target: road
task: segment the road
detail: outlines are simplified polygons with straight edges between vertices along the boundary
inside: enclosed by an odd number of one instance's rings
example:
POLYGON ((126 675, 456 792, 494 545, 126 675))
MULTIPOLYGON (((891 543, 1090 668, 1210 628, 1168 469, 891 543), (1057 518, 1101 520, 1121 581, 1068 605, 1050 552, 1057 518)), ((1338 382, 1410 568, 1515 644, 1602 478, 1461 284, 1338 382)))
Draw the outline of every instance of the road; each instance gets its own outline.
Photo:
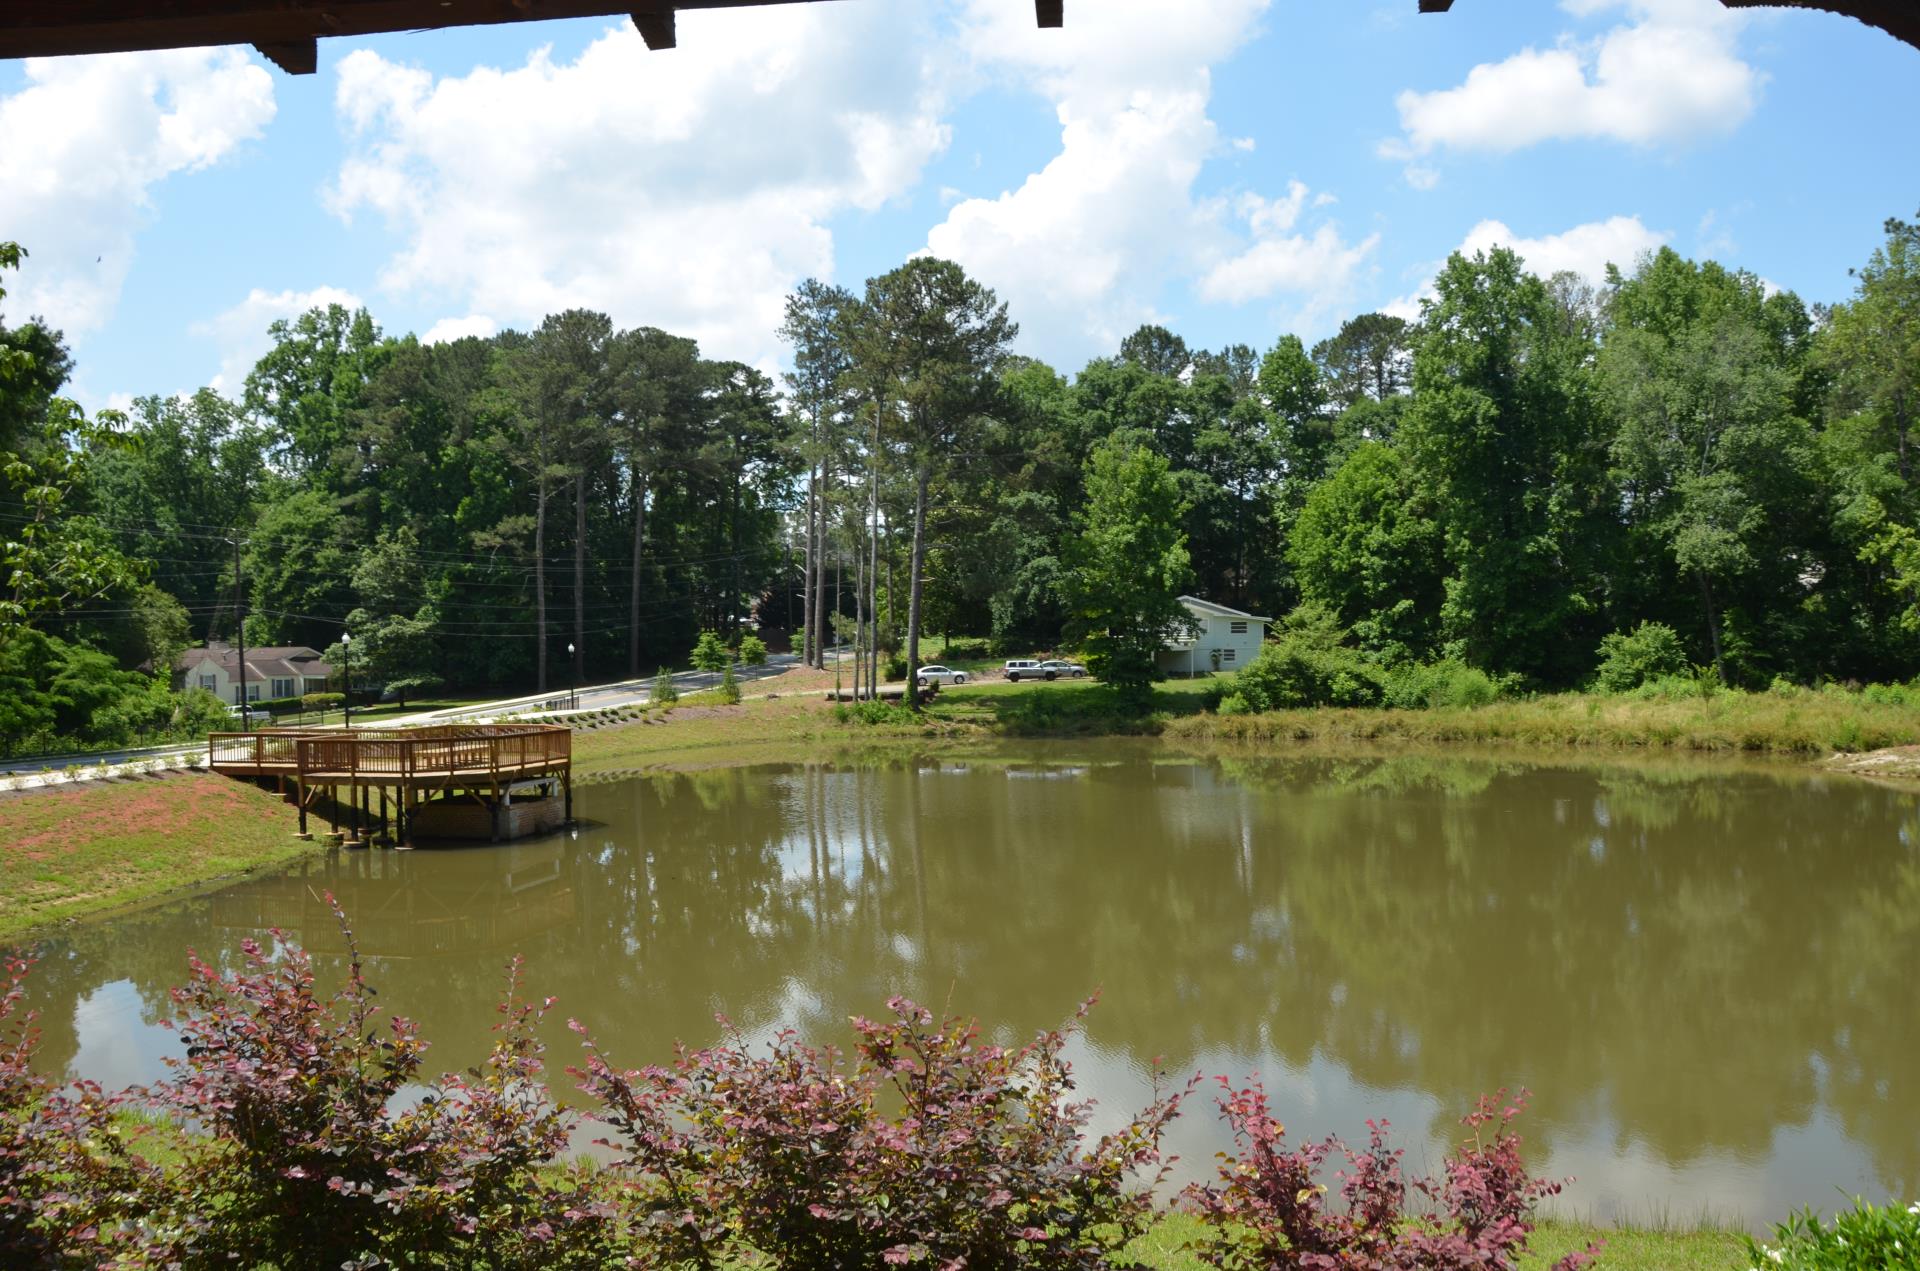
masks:
MULTIPOLYGON (((131 762, 205 752, 205 742, 84 754, 0 760, 0 775, 31 774, 50 768, 56 771, 71 765, 93 766, 131 762)), ((542 703, 551 703, 566 695, 566 690, 528 697, 512 698, 449 710, 378 721, 378 727, 418 726, 452 722, 527 710, 542 703)), ((577 697, 579 710, 606 709, 649 702, 654 677, 580 688, 577 697)), ((743 685, 776 677, 800 664, 793 654, 772 655, 764 666, 736 666, 735 677, 743 685)), ((690 671, 671 676, 678 691, 685 694, 716 687, 722 679, 722 673, 690 671)))

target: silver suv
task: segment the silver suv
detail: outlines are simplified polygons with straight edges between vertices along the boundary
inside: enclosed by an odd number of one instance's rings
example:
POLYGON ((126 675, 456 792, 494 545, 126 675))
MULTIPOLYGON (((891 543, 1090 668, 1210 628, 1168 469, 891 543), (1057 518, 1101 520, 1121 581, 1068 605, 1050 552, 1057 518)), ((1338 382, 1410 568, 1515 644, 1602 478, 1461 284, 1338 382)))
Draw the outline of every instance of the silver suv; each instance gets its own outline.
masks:
POLYGON ((1054 680, 1059 673, 1048 668, 1038 660, 1029 659, 1015 659, 1004 662, 1004 673, 1009 682, 1019 682, 1022 678, 1054 680))

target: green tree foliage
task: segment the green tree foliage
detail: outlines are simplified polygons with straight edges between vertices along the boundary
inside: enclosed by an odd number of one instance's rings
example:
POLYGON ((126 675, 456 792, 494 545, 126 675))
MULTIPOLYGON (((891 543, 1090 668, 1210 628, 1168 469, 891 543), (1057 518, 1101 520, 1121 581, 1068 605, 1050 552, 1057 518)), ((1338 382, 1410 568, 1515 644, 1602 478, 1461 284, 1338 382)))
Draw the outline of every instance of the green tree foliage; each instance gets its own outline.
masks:
POLYGON ((1604 541, 1599 513, 1605 506, 1600 479, 1603 441, 1588 370, 1595 350, 1560 320, 1547 285, 1524 271, 1519 258, 1504 248, 1491 253, 1451 257, 1437 278, 1414 359, 1414 395, 1398 434, 1443 526, 1448 572, 1440 626, 1449 650, 1479 666, 1518 671, 1550 682, 1566 682, 1592 645, 1568 638, 1593 625, 1595 574, 1581 566, 1604 541))
POLYGON ((661 668, 652 682, 648 699, 651 705, 670 705, 679 701, 680 694, 672 676, 665 668, 661 668))
POLYGON ((741 692, 732 662, 730 660, 723 668, 721 680, 716 690, 717 699, 724 704, 738 704, 741 699, 741 692))
MULTIPOLYGON (((1794 546, 1806 539, 1805 511, 1817 505, 1811 475, 1815 458, 1811 429, 1793 413, 1796 366, 1807 331, 1805 315, 1767 295, 1758 278, 1688 261, 1664 248, 1626 278, 1616 277, 1611 300, 1611 329, 1599 359, 1601 384, 1618 425, 1611 449, 1628 529, 1629 560, 1665 559, 1667 567, 1649 588, 1669 603, 1691 585, 1699 600, 1699 628, 1723 679, 1728 677, 1722 630, 1730 618, 1741 632, 1754 633, 1765 612, 1790 612, 1802 580, 1794 546)), ((1750 634, 1744 637, 1741 671, 1758 678, 1767 660, 1750 634)))
MULTIPOLYGON (((886 275, 869 281, 864 307, 867 328, 860 342, 891 371, 889 391, 899 423, 913 484, 912 543, 909 560, 908 662, 917 666, 923 607, 929 497, 933 483, 999 400, 999 376, 1018 328, 993 292, 967 276, 959 265, 932 257, 918 257, 886 275)), ((918 685, 908 682, 909 705, 918 705, 918 685)))
POLYGON ((1312 352, 1329 396, 1344 407, 1351 407, 1363 401, 1385 402, 1408 391, 1411 379, 1413 325, 1403 318, 1381 313, 1366 313, 1345 321, 1336 335, 1316 345, 1312 352))
POLYGON ((761 666, 767 663, 769 654, 766 643, 757 635, 746 634, 741 637, 738 650, 738 658, 741 664, 751 666, 761 666))
MULTIPOLYGON (((781 331, 794 351, 784 397, 754 368, 706 359, 692 339, 575 309, 532 329, 431 345, 383 334, 369 314, 324 308, 283 322, 238 402, 214 392, 137 398, 127 417, 86 421, 57 395, 72 363, 57 331, 0 321, 0 538, 8 621, 132 667, 177 644, 183 610, 194 642, 245 633, 249 643, 329 645, 351 621, 368 679, 515 691, 552 679, 555 648, 576 647, 570 681, 680 661, 703 631, 782 630, 812 657, 803 630, 844 633, 863 685, 924 631, 991 639, 1009 656, 1058 646, 1116 572, 1090 580, 1081 555, 1112 491, 1095 492, 1103 454, 1153 457, 1194 593, 1258 613, 1323 605, 1347 634, 1337 646, 1387 668, 1386 702, 1460 696, 1592 682, 1600 637, 1653 621, 1673 629, 1689 663, 1718 662, 1729 682, 1909 679, 1920 667, 1920 498, 1911 446, 1920 357, 1920 228, 1897 219, 1830 316, 1745 274, 1663 253, 1621 265, 1605 286, 1529 275, 1509 252, 1449 261, 1420 322, 1362 314, 1316 345, 1284 333, 1263 347, 1197 348, 1167 327, 1144 327, 1072 375, 1010 353, 1014 315, 952 263, 916 259, 853 293, 812 281, 795 290, 781 331)), ((1144 636, 1124 653, 1141 672, 1157 648, 1144 636)))
POLYGON ((1087 500, 1069 554, 1072 615, 1069 633, 1085 645, 1091 672, 1130 693, 1140 694, 1158 678, 1156 653, 1187 626, 1191 618, 1179 600, 1192 574, 1181 521, 1184 508, 1167 460, 1143 446, 1129 446, 1118 438, 1094 450, 1086 477, 1087 500))
POLYGON ((708 630, 701 633, 690 655, 690 662, 696 669, 707 672, 721 672, 732 665, 733 657, 720 634, 716 631, 708 630))
POLYGON ((169 679, 178 656, 190 646, 192 638, 191 616, 178 599, 153 584, 142 584, 133 593, 127 627, 130 637, 130 644, 122 660, 150 666, 153 673, 164 680, 169 679))
POLYGON ((1445 576, 1442 532, 1403 452, 1376 441, 1360 445, 1327 480, 1314 486, 1294 524, 1286 549, 1303 599, 1324 605, 1351 629, 1359 646, 1389 662, 1428 657, 1436 647, 1445 576))

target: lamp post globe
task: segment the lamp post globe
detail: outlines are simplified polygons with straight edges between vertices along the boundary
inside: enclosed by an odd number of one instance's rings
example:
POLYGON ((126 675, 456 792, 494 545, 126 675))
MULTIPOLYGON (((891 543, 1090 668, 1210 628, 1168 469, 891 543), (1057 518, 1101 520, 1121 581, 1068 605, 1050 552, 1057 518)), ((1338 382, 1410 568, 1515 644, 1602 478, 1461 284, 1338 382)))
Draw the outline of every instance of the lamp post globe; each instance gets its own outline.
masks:
POLYGON ((567 646, 567 654, 569 659, 570 689, 570 707, 578 709, 577 692, 579 676, 574 664, 576 646, 571 640, 567 646))

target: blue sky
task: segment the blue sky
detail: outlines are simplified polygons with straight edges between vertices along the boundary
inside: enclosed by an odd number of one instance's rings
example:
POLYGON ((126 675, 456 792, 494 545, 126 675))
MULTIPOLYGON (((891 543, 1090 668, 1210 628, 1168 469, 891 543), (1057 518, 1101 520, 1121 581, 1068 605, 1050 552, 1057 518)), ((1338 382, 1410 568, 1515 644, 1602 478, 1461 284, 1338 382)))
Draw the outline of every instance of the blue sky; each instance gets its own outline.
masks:
POLYGON ((291 79, 248 50, 199 50, 0 65, 0 232, 32 253, 4 303, 7 322, 38 312, 67 331, 80 365, 74 391, 89 407, 212 384, 236 392, 273 319, 331 299, 365 304, 388 331, 452 334, 534 324, 544 312, 577 304, 698 337, 707 353, 777 366, 780 299, 810 273, 852 286, 924 249, 956 258, 1010 301, 1025 351, 1072 371, 1144 320, 1160 320, 1202 347, 1322 336, 1369 308, 1409 311, 1449 251, 1507 241, 1537 269, 1597 272, 1660 243, 1749 269, 1814 301, 1841 300, 1888 217, 1920 209, 1920 52, 1845 18, 1783 9, 1729 13, 1715 0, 1463 0, 1450 15, 1419 16, 1410 0, 1068 0, 1067 30, 1034 30, 1030 0, 849 0, 839 4, 680 15, 680 49, 651 54, 623 22, 588 20, 322 42, 320 74, 291 79))

